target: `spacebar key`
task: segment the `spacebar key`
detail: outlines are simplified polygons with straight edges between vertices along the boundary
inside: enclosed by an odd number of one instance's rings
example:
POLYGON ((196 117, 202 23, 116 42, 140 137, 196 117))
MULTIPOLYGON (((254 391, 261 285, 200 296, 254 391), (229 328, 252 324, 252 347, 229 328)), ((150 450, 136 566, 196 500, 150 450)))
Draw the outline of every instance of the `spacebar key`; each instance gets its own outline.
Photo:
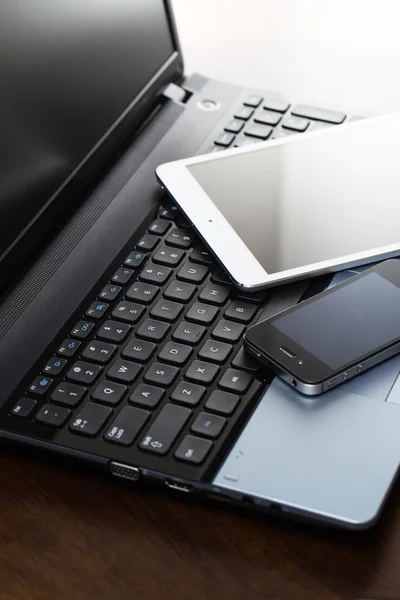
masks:
POLYGON ((160 412, 140 442, 140 449, 162 455, 166 454, 177 437, 192 413, 190 409, 171 404, 167 404, 160 412))

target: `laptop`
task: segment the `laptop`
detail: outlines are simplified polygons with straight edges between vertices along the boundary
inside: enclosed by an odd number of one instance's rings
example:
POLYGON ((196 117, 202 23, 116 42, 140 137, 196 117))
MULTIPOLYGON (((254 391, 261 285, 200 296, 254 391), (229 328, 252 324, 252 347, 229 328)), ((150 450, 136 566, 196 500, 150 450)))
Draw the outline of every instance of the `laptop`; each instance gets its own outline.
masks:
POLYGON ((329 279, 301 282, 264 293, 248 294, 237 290, 157 184, 154 170, 162 162, 342 124, 365 114, 334 107, 308 106, 270 91, 219 82, 198 74, 186 76, 170 3, 160 0, 78 1, 24 0, 0 8, 2 24, 1 60, 0 247, 0 437, 4 453, 8 443, 23 446, 27 452, 42 451, 102 470, 118 478, 153 483, 181 494, 196 495, 273 514, 351 528, 366 527, 376 521, 397 472, 400 453, 400 423, 395 385, 400 367, 396 359, 319 399, 305 399, 261 369, 243 351, 242 340, 246 327, 292 305, 330 284, 329 279))

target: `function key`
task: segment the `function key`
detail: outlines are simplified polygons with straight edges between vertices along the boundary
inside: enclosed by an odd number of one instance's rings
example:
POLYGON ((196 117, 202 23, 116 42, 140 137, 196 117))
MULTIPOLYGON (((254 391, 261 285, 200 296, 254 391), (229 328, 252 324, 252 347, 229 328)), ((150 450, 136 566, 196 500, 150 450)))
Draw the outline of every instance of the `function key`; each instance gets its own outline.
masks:
POLYGON ((128 343, 125 347, 122 352, 122 357, 130 359, 143 363, 148 361, 156 350, 156 344, 133 338, 128 343))
POLYGON ((53 358, 46 364, 42 371, 47 374, 54 376, 58 375, 63 369, 65 366, 67 362, 65 359, 61 358, 53 358))
POLYGON ((144 377, 145 381, 162 387, 166 387, 172 384, 178 375, 179 371, 176 367, 165 365, 157 362, 152 364, 147 372, 144 377))
POLYGON ((86 393, 86 389, 82 386, 79 386, 71 383, 63 382, 58 385, 54 391, 51 396, 51 400, 55 402, 63 404, 72 407, 77 405, 86 393))
POLYGON ((205 412, 201 412, 197 417, 191 427, 191 431, 205 437, 216 439, 219 436, 226 423, 226 419, 220 416, 217 416, 210 413, 205 412))
POLYGON ((205 405, 205 407, 207 410, 228 416, 232 414, 235 410, 240 400, 239 396, 228 392, 224 392, 220 390, 214 390, 210 396, 205 405))
POLYGON ((136 335, 143 338, 147 339, 151 341, 159 342, 163 340, 169 331, 170 327, 167 323, 150 319, 145 319, 137 330, 136 335))
POLYGON ((190 283, 200 284, 206 277, 208 273, 208 269, 205 265, 186 262, 177 274, 177 278, 186 281, 190 283))
POLYGON ((112 281, 116 283, 120 283, 122 285, 127 283, 133 275, 134 271, 131 269, 120 267, 112 277, 112 281))
POLYGON ((263 105, 264 109, 268 109, 274 111, 282 113, 284 113, 289 109, 290 105, 290 104, 285 101, 278 99, 268 99, 266 100, 265 100, 263 105))
POLYGON ((237 342, 243 334, 245 329, 244 325, 223 319, 221 319, 216 326, 212 332, 212 335, 214 338, 233 343, 237 342))
POLYGON ((224 129, 228 132, 236 134, 240 132, 243 127, 243 122, 244 121, 236 119, 232 119, 224 129))
POLYGON ((129 289, 126 294, 126 297, 131 300, 133 300, 147 304, 151 303, 156 296, 159 292, 159 288, 153 285, 140 282, 135 282, 129 289))
POLYGON ((192 353, 192 349, 188 346, 174 342, 168 342, 161 351, 157 358, 163 361, 175 365, 180 366, 186 363, 192 353))
POLYGON ((72 422, 69 428, 74 433, 91 437, 97 435, 111 414, 112 413, 112 409, 106 406, 89 402, 83 406, 83 407, 72 422))
POLYGON ((322 121, 334 124, 342 124, 346 117, 346 114, 341 112, 323 109, 315 107, 299 104, 294 107, 291 112, 292 114, 297 116, 315 120, 322 121))
POLYGON ((272 128, 264 125, 256 124, 249 124, 244 132, 244 134, 247 136, 258 138, 262 140, 266 140, 270 136, 272 132, 272 128))
POLYGON ((189 321, 193 321, 202 324, 209 324, 213 322, 216 317, 218 313, 218 308, 204 303, 195 302, 191 307, 187 313, 186 317, 189 321))
POLYGON ((160 218, 171 220, 175 219, 178 213, 178 209, 177 207, 173 205, 169 205, 161 210, 159 214, 160 218))
POLYGON ((253 115, 254 111, 251 107, 242 106, 235 112, 234 117, 238 119, 246 120, 246 121, 253 115))
POLYGON ((31 414, 37 403, 37 401, 33 399, 24 397, 20 399, 11 411, 11 415, 20 417, 21 418, 26 418, 31 414))
POLYGON ((188 259, 193 262, 205 265, 212 265, 213 259, 211 252, 206 249, 205 246, 200 245, 195 248, 188 259))
POLYGON ((86 312, 86 315, 95 319, 100 319, 105 313, 109 307, 110 306, 106 303, 102 302, 94 302, 89 308, 86 312))
POLYGON ((180 282, 175 280, 171 283, 165 291, 163 295, 166 299, 175 300, 181 302, 188 302, 192 298, 196 291, 196 286, 188 283, 180 282))
POLYGON ((169 322, 173 322, 177 320, 183 309, 183 305, 178 303, 167 300, 159 300, 153 308, 151 312, 151 316, 160 319, 162 319, 169 322))
POLYGON ((231 144, 235 138, 234 134, 226 132, 221 134, 215 139, 214 143, 218 146, 225 147, 225 148, 231 145, 231 144))
POLYGON ((129 361, 118 359, 112 365, 109 369, 107 373, 108 377, 121 382, 126 383, 133 383, 137 378, 142 369, 141 365, 129 361))
POLYGON ((186 372, 185 377, 190 380, 206 385, 210 384, 214 380, 217 375, 219 371, 219 367, 213 364, 212 364, 197 360, 195 360, 190 366, 186 372))
POLYGON ((67 379, 86 385, 91 384, 98 376, 101 371, 101 366, 95 365, 81 361, 77 361, 70 369, 67 374, 67 379))
POLYGON ((229 296, 230 292, 229 288, 218 285, 209 284, 205 286, 199 296, 200 300, 214 304, 218 306, 222 306, 226 301, 229 296))
POLYGON ((245 106, 249 106, 255 108, 257 108, 261 103, 263 99, 260 95, 254 94, 250 94, 247 98, 243 103, 245 106))
POLYGON ((47 425, 54 427, 61 427, 69 417, 72 412, 66 408, 55 406, 56 405, 45 404, 39 411, 36 416, 36 420, 47 425))
POLYGON ((260 367, 259 363, 248 354, 245 352, 243 346, 238 352, 234 358, 232 362, 233 367, 253 372, 258 371, 260 367))
POLYGON ((117 306, 112 312, 112 316, 121 320, 126 321, 129 323, 136 323, 140 319, 142 315, 145 310, 145 307, 139 304, 134 303, 126 301, 121 301, 117 306))
POLYGON ((166 244, 183 249, 187 249, 191 247, 193 242, 193 235, 189 229, 185 228, 175 228, 169 235, 166 240, 166 244))
POLYGON ((38 376, 40 377, 36 377, 28 389, 29 392, 40 396, 45 394, 53 382, 53 379, 52 379, 48 377, 44 377, 38 376))
POLYGON ((136 268, 140 266, 146 258, 146 254, 145 254, 141 252, 133 251, 135 252, 131 252, 125 260, 123 265, 129 266, 133 268, 136 268))
POLYGON ((82 358, 103 364, 109 362, 116 350, 116 346, 115 345, 96 340, 89 342, 82 354, 82 358))
POLYGON ((161 236, 165 234, 171 226, 169 222, 164 219, 156 219, 150 226, 148 229, 148 232, 156 235, 160 235, 161 236))
POLYGON ((227 369, 227 370, 222 377, 219 383, 220 387, 237 394, 245 393, 250 386, 254 378, 246 372, 232 369, 227 369))
POLYGON ((203 326, 190 323, 183 321, 178 326, 172 335, 173 339, 187 344, 194 345, 198 343, 204 335, 207 329, 203 326))
POLYGON ((108 301, 112 301, 117 297, 120 292, 122 288, 120 286, 112 284, 107 284, 100 293, 99 296, 100 299, 103 299, 108 301))
POLYGON ((282 118, 280 114, 276 112, 265 109, 255 115, 254 120, 257 123, 266 124, 264 125, 276 126, 282 118))
POLYGON ((76 325, 71 332, 71 335, 78 338, 83 339, 85 339, 89 334, 93 328, 94 324, 90 322, 86 321, 79 321, 76 325))
POLYGON ((162 455, 166 454, 176 439, 191 415, 191 410, 187 408, 171 404, 167 404, 160 412, 140 442, 140 448, 146 451, 162 455))
POLYGON ((171 399, 176 402, 190 406, 195 406, 199 404, 202 398, 206 392, 206 387, 195 384, 189 382, 181 381, 177 386, 171 396, 171 399))
POLYGON ((149 412, 141 409, 128 406, 125 406, 120 412, 103 437, 107 441, 126 446, 131 445, 147 421, 150 415, 149 412))
POLYGON ((107 320, 102 326, 97 333, 97 337, 104 340, 118 343, 124 340, 130 330, 130 325, 111 320, 107 320))
POLYGON ((130 396, 129 401, 130 402, 137 405, 149 408, 155 408, 159 404, 165 393, 163 389, 153 386, 146 384, 139 384, 130 396))
POLYGON ((232 350, 232 346, 223 342, 215 341, 211 340, 207 340, 201 349, 198 356, 200 358, 221 364, 225 362, 232 350))
POLYGON ((136 245, 136 247, 145 251, 151 251, 155 248, 159 241, 159 239, 157 236, 149 234, 145 234, 141 239, 136 245))
POLYGON ((309 125, 309 121, 303 118, 294 116, 286 116, 280 125, 285 129, 289 129, 300 132, 304 132, 309 125))
POLYGON ((148 263, 146 267, 142 271, 139 276, 141 280, 146 282, 158 284, 160 285, 166 282, 170 276, 172 272, 171 268, 148 263))
POLYGON ((187 435, 178 447, 174 455, 176 459, 197 465, 201 464, 205 459, 212 447, 212 441, 189 435, 187 435))
POLYGON ((167 266, 175 266, 180 263, 185 254, 181 249, 177 249, 171 248, 167 246, 162 246, 153 257, 153 261, 167 266))
POLYGON ((233 301, 229 306, 225 312, 225 316, 230 319, 237 321, 241 323, 249 323, 254 316, 257 310, 257 306, 245 302, 237 301, 233 301))
POLYGON ((61 345, 57 350, 57 354, 68 357, 73 356, 78 349, 81 344, 81 342, 77 340, 74 340, 70 338, 67 338, 61 345))
POLYGON ((107 404, 113 406, 119 403, 122 398, 127 391, 127 387, 123 385, 106 380, 101 381, 92 394, 93 399, 102 403, 107 404))

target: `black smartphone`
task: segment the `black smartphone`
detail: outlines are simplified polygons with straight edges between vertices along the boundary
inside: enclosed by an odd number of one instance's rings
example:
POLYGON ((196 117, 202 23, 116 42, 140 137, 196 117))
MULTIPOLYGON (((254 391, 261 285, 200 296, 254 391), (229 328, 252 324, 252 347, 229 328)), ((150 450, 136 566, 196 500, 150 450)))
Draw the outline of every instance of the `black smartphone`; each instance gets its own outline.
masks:
POLYGON ((400 260, 393 259, 384 262, 267 320, 248 329, 245 338, 246 350, 263 364, 270 368, 285 381, 302 393, 308 395, 320 394, 354 377, 400 352, 400 260))

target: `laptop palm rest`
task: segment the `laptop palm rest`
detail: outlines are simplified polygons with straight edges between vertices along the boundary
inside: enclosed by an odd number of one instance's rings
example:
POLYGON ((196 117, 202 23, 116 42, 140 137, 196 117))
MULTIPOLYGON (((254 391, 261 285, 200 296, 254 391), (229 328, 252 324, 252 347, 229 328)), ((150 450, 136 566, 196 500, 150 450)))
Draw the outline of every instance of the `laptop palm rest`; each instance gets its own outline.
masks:
POLYGON ((400 454, 400 405, 400 382, 396 391, 396 385, 400 367, 400 356, 395 358, 330 392, 315 398, 306 398, 275 377, 214 480, 214 485, 277 503, 284 509, 305 514, 311 512, 354 528, 366 526, 376 519, 398 469, 400 454))

